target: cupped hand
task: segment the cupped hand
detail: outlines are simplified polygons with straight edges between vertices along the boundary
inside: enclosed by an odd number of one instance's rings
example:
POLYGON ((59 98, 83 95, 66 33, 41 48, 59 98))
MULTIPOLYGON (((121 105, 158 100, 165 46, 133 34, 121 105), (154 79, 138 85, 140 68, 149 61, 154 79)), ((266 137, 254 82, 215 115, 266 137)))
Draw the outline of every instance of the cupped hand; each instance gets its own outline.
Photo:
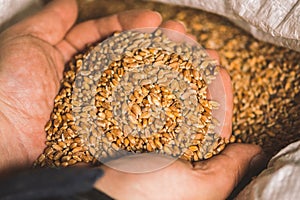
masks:
POLYGON ((160 25, 161 21, 161 17, 158 13, 147 10, 141 10, 129 11, 106 17, 94 20, 87 21, 79 24, 75 24, 78 11, 77 5, 75 0, 56 0, 47 5, 42 11, 33 16, 22 21, 1 33, 0 38, 0 156, 0 171, 8 168, 29 166, 43 150, 45 146, 46 135, 44 131, 44 126, 49 118, 53 107, 54 97, 58 92, 65 64, 73 55, 82 50, 89 44, 101 40, 113 33, 113 32, 142 27, 156 27, 160 25))
MULTIPOLYGON (((178 200, 185 199, 189 199, 217 200, 226 199, 244 176, 244 175, 253 171, 257 173, 264 165, 264 154, 259 146, 254 145, 244 144, 231 144, 220 154, 208 160, 192 163, 179 159, 175 161, 158 156, 151 157, 143 156, 135 158, 129 157, 124 157, 110 162, 103 165, 104 176, 97 181, 94 186, 114 198, 122 200, 147 199, 167 199, 178 200), (170 165, 162 165, 162 163, 167 163, 170 165)), ((225 119, 223 124, 224 128, 222 129, 221 136, 227 138, 231 137, 232 125, 232 89, 229 75, 224 68, 220 69, 220 78, 224 88, 225 96, 225 119)), ((161 27, 175 30, 186 34, 185 29, 183 25, 177 22, 172 21, 168 21, 159 26, 161 27)), ((212 57, 219 61, 218 54, 214 51, 208 50, 207 53, 212 57)), ((195 36, 187 35, 194 39, 195 36)))
POLYGON ((182 160, 178 160, 163 168, 145 173, 135 173, 123 171, 115 170, 126 165, 130 165, 134 168, 140 167, 145 168, 156 165, 154 162, 165 162, 167 158, 145 159, 143 157, 137 160, 130 158, 123 158, 120 160, 116 160, 109 164, 114 166, 117 169, 114 169, 105 165, 101 167, 104 171, 104 176, 95 183, 95 188, 97 188, 115 199, 124 200, 145 199, 154 200, 158 200, 162 199, 167 200, 180 200, 184 199, 191 200, 221 200, 226 199, 245 174, 251 171, 257 173, 264 164, 264 155, 259 147, 255 145, 245 144, 230 144, 222 153, 208 160, 197 162, 193 164, 182 160))

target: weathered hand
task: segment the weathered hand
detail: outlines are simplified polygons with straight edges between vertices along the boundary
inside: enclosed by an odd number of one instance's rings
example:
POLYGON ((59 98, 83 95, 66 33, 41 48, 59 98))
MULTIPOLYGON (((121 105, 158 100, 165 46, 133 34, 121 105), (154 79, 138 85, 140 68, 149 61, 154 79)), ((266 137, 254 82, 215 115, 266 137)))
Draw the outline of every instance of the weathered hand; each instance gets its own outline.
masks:
MULTIPOLYGON (((261 150, 258 146, 246 144, 230 144, 222 153, 208 160, 198 162, 193 165, 186 161, 178 160, 163 169, 147 173, 127 173, 116 170, 103 165, 104 177, 100 179, 96 182, 95 187, 116 199, 124 200, 125 199, 149 199, 180 200, 184 199, 193 200, 219 200, 226 199, 233 189, 245 174, 250 171, 261 165, 263 157, 261 150)), ((125 158, 121 160, 117 160, 110 164, 119 169, 119 165, 129 164, 135 168, 140 166, 141 168, 156 164, 153 162, 163 162, 166 160, 162 157, 155 159, 145 159, 135 160, 125 158)))
POLYGON ((94 20, 87 21, 79 24, 75 24, 77 16, 77 5, 75 0, 58 0, 52 2, 48 5, 40 12, 33 16, 22 21, 3 32, 0 36, 0 156, 0 171, 8 168, 29 166, 43 150, 45 146, 45 137, 44 126, 49 118, 53 105, 53 100, 59 89, 62 73, 66 62, 71 59, 72 55, 85 48, 87 44, 103 39, 116 31, 142 27, 156 27, 160 25, 161 21, 161 17, 158 13, 147 10, 141 10, 129 11, 106 17, 94 20))

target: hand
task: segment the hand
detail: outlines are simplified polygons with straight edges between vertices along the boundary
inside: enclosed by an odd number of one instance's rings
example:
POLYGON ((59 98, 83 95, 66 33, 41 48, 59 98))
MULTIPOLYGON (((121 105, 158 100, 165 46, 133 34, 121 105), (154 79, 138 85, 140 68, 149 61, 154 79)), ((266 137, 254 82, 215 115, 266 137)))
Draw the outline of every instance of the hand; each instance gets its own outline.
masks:
MULTIPOLYGON (((230 144, 222 153, 208 160, 199 162, 192 164, 186 161, 178 160, 163 169, 147 173, 128 173, 115 170, 106 166, 102 167, 104 171, 104 176, 95 183, 96 188, 116 199, 124 200, 128 199, 132 200, 137 199, 161 199, 168 200, 168 199, 177 200, 186 199, 191 200, 195 199, 208 200, 219 200, 226 199, 243 176, 248 172, 258 167, 262 167, 264 156, 258 146, 246 144, 230 144)), ((146 159, 137 161, 133 165, 141 165, 146 166, 153 165, 153 159, 146 159)), ((115 166, 134 161, 131 159, 129 160, 125 159, 114 161, 116 163, 109 163, 115 166)), ((158 162, 165 161, 162 157, 161 160, 155 160, 158 162)))
POLYGON ((58 0, 52 2, 48 5, 40 12, 33 16, 24 20, 8 29, 0 35, 0 156, 0 172, 11 167, 19 167, 30 166, 33 162, 43 150, 45 146, 46 135, 44 130, 44 126, 48 120, 54 104, 54 97, 58 92, 65 64, 69 61, 74 54, 85 48, 87 44, 92 43, 105 38, 114 32, 129 29, 141 27, 156 27, 160 25, 161 21, 161 16, 157 13, 149 10, 129 11, 107 17, 81 23, 76 25, 75 23, 77 16, 77 5, 75 0, 58 0))

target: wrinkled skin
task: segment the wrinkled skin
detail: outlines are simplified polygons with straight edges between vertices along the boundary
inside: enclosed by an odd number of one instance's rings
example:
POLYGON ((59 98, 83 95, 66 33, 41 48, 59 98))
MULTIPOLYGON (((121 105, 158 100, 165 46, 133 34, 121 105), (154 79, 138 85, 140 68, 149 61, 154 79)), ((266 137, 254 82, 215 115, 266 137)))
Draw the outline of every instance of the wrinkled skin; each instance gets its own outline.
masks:
MULTIPOLYGON (((64 66, 71 57, 89 44, 105 38, 114 32, 135 28, 150 27, 162 27, 172 29, 185 34, 185 28, 181 23, 170 21, 162 23, 161 17, 158 13, 147 10, 139 10, 129 11, 98 19, 92 20, 79 24, 75 24, 78 9, 75 0, 58 0, 52 2, 41 11, 33 16, 22 21, 1 33, 0 38, 0 164, 0 174, 14 167, 23 168, 30 166, 45 147, 45 137, 44 126, 49 118, 53 105, 53 100, 58 91, 64 66)), ((258 146, 237 144, 228 147, 222 154, 207 161, 199 162, 194 166, 184 161, 177 161, 171 165, 161 170, 143 174, 135 174, 120 172, 104 166, 105 176, 96 182, 95 187, 102 190, 112 196, 121 199, 140 199, 144 198, 153 199, 191 199, 225 199, 248 169, 251 159, 262 152, 258 146)), ((229 137, 231 133, 232 95, 230 79, 227 73, 223 69, 221 72, 226 89, 228 106, 226 121, 227 126, 221 134, 225 137, 229 137)), ((217 54, 209 50, 209 54, 217 59, 217 54)))

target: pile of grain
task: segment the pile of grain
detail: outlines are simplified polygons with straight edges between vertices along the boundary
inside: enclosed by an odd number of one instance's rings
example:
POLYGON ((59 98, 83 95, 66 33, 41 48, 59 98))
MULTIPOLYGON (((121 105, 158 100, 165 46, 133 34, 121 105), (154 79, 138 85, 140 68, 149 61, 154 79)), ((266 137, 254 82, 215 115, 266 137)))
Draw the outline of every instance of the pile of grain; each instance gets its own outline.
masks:
POLYGON ((197 161, 209 158, 221 152, 230 140, 221 138, 215 131, 216 126, 221 125, 212 113, 212 109, 219 109, 219 103, 207 99, 207 92, 209 85, 217 77, 219 68, 216 61, 210 58, 200 46, 174 42, 168 38, 162 29, 151 32, 129 31, 115 34, 111 37, 91 48, 84 54, 80 54, 75 57, 75 62, 71 62, 64 74, 60 91, 55 99, 53 112, 45 128, 47 135, 47 148, 39 157, 35 165, 44 166, 69 166, 81 162, 96 164, 121 156, 138 153, 154 152, 191 161, 197 161))

